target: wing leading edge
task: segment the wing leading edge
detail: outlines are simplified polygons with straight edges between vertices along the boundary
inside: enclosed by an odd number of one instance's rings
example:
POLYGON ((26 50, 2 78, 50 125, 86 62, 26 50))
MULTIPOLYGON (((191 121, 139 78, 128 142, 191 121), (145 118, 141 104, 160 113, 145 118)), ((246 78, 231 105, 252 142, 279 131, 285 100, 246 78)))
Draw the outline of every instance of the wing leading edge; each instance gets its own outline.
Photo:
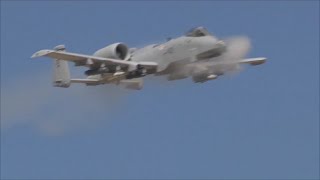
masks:
POLYGON ((81 54, 62 51, 48 50, 44 49, 46 50, 41 50, 35 53, 30 57, 33 58, 42 57, 44 56, 55 59, 57 59, 74 62, 74 63, 79 64, 85 66, 89 66, 96 63, 96 64, 117 65, 131 67, 135 67, 138 65, 140 65, 148 70, 152 71, 156 71, 158 64, 154 62, 137 62, 120 60, 100 57, 81 54))

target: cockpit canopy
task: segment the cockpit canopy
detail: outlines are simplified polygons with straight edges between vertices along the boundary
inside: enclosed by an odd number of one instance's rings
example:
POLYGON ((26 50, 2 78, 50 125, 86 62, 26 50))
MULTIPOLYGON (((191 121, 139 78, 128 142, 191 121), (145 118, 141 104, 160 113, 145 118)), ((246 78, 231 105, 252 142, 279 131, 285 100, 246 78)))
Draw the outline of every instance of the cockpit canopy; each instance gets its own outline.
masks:
POLYGON ((207 29, 203 27, 195 27, 197 28, 193 28, 186 33, 185 32, 185 36, 190 37, 198 37, 207 36, 211 34, 207 31, 207 29))

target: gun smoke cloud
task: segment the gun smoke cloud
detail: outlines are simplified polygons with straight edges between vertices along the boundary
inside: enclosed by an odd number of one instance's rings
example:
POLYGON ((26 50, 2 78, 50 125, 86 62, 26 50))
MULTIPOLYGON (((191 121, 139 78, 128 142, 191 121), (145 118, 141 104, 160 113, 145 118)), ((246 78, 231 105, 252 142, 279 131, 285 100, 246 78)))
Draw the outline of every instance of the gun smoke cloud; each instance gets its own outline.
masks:
POLYGON ((243 36, 239 36, 235 37, 231 37, 224 40, 226 42, 227 48, 226 52, 220 56, 217 57, 213 59, 214 60, 208 63, 213 65, 218 64, 222 66, 219 66, 213 67, 212 71, 226 71, 226 73, 231 73, 238 72, 242 70, 240 65, 236 62, 246 57, 251 48, 250 38, 243 36))

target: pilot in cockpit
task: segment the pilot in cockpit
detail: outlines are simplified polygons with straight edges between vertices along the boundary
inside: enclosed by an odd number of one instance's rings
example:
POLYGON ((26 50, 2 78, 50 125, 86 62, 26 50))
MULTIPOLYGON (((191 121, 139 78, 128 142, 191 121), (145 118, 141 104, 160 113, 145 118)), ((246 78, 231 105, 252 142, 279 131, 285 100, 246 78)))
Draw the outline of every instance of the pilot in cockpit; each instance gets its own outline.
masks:
POLYGON ((207 29, 203 27, 195 27, 197 28, 193 28, 186 33, 185 32, 185 36, 190 37, 198 37, 207 36, 211 34, 207 31, 207 29))

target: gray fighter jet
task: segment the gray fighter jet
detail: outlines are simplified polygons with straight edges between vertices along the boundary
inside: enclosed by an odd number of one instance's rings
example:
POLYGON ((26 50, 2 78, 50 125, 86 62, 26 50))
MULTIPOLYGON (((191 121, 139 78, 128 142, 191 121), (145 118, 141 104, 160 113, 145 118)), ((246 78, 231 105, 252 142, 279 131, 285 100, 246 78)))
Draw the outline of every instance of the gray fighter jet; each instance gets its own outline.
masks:
MULTIPOLYGON (((224 41, 218 39, 202 27, 198 27, 192 29, 182 36, 174 39, 168 39, 167 42, 159 44, 152 44, 139 49, 135 48, 129 48, 123 43, 115 43, 98 50, 93 55, 89 55, 67 52, 64 45, 57 46, 52 50, 41 50, 33 54, 32 58, 45 56, 54 59, 54 80, 53 85, 57 87, 69 87, 71 83, 83 83, 89 86, 105 84, 124 84, 126 88, 133 89, 141 89, 143 85, 142 77, 149 75, 166 75, 168 80, 176 80, 191 77, 195 83, 200 83, 215 79, 219 76, 238 68, 240 64, 245 64, 258 65, 265 62, 266 58, 262 57, 256 58, 249 58, 228 56, 228 51, 231 51, 232 44, 229 44, 224 41), (68 66, 68 61, 75 63, 75 66, 85 66, 89 69, 83 73, 88 77, 84 79, 71 79, 68 66)), ((242 48, 240 43, 237 48, 242 48)))

